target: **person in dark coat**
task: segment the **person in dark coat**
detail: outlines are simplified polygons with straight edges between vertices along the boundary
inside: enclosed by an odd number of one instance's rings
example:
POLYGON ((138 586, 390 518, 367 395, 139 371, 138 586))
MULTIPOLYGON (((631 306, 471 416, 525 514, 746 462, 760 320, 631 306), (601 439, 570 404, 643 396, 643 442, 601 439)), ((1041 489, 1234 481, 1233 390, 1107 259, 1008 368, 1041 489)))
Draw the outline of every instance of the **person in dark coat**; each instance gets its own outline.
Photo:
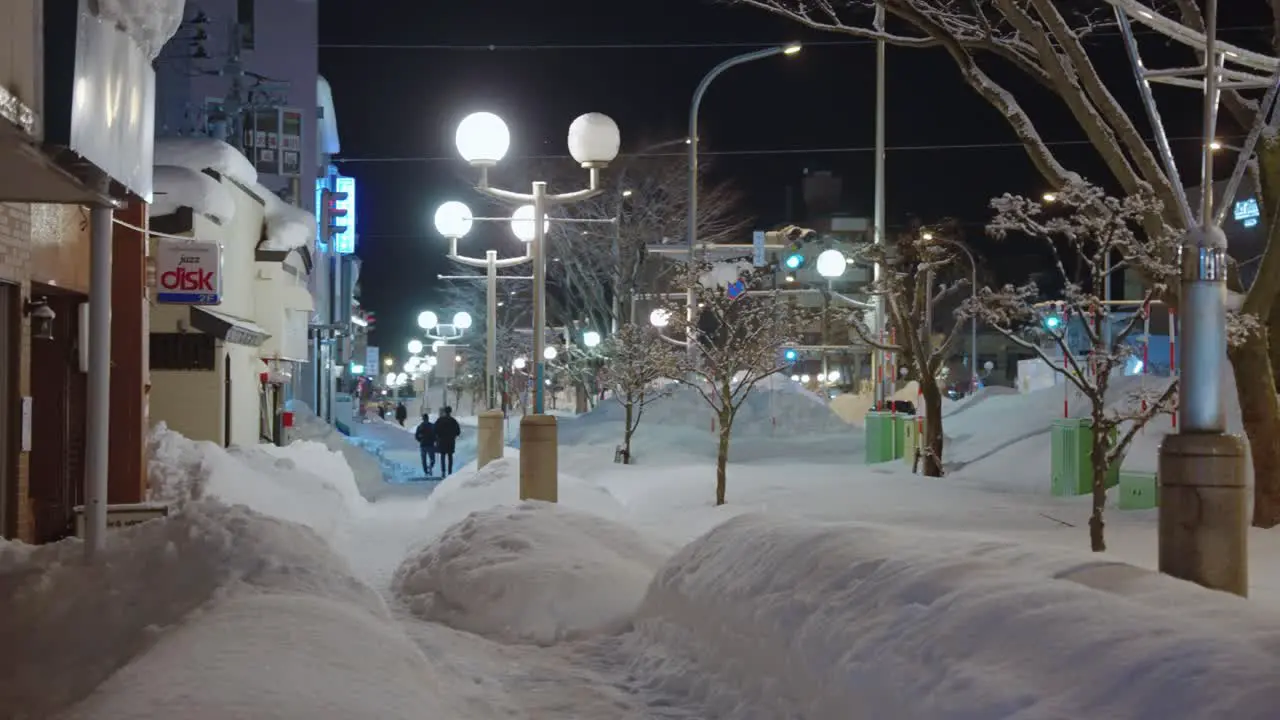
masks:
POLYGON ((441 476, 445 477, 452 473, 453 467, 453 459, 457 439, 461 433, 460 425, 452 415, 452 407, 445 406, 435 424, 436 449, 439 455, 442 472, 441 476))
POLYGON ((420 422, 415 431, 415 438, 419 444, 422 467, 426 477, 430 478, 433 474, 437 449, 435 428, 429 419, 429 414, 424 413, 420 422))
POLYGON ((403 402, 398 402, 395 411, 395 417, 399 425, 403 427, 407 418, 407 409, 403 402))

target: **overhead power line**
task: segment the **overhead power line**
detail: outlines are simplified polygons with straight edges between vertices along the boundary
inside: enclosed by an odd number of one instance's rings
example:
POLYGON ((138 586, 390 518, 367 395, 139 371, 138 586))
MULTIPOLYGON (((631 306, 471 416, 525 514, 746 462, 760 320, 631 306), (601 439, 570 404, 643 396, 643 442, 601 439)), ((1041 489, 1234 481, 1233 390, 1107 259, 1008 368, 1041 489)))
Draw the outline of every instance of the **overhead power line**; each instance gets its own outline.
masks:
MULTIPOLYGON (((876 151, 874 146, 835 146, 823 147, 754 149, 711 151, 699 150, 699 157, 717 156, 724 157, 765 157, 770 156, 856 154, 876 151)), ((886 147, 886 152, 912 152, 978 150, 1023 148, 1024 144, 1017 142, 997 142, 989 143, 903 145, 886 147)), ((335 163, 411 163, 450 162, 461 161, 456 155, 443 156, 421 156, 334 158, 335 163)), ((510 155, 511 160, 557 160, 570 158, 569 154, 510 155)), ((658 152, 654 153, 623 153, 622 157, 686 157, 688 152, 658 152)), ((1049 147, 1076 146, 1086 146, 1092 144, 1087 140, 1045 141, 1049 147)), ((1169 142, 1202 142, 1202 136, 1170 137, 1169 142)), ((1223 136, 1223 141, 1236 139, 1223 136)), ((1148 144, 1154 144, 1155 140, 1147 139, 1148 144)))
MULTIPOLYGON (((760 48, 794 43, 794 39, 756 42, 629 42, 607 43, 506 43, 484 44, 429 43, 323 43, 318 46, 322 50, 372 50, 498 52, 549 51, 659 50, 760 48)), ((805 47, 845 47, 874 45, 875 41, 868 39, 808 41, 803 43, 805 47)), ((1217 32, 1222 33, 1261 30, 1269 30, 1271 26, 1255 25, 1244 25, 1221 28, 1217 32)), ((1087 41, 1095 37, 1119 35, 1118 30, 1097 29, 1082 38, 1087 41)), ((1135 35, 1160 35, 1152 30, 1135 30, 1135 35)))

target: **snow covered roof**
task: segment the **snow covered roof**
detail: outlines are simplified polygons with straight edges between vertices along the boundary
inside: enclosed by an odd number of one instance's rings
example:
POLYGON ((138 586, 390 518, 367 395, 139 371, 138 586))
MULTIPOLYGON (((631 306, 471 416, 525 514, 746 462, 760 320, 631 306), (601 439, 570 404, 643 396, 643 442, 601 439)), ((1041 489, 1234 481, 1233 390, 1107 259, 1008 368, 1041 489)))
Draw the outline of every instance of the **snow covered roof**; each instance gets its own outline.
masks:
POLYGON ((141 49, 152 60, 156 59, 165 43, 175 34, 181 23, 185 7, 185 0, 100 0, 96 3, 98 10, 98 16, 119 26, 141 49))
POLYGON ((169 137, 156 138, 154 148, 154 163, 158 166, 174 166, 187 168, 198 172, 207 169, 211 169, 236 181, 245 186, 254 186, 257 182, 258 175, 248 158, 225 142, 207 137, 169 137))
POLYGON ((289 250, 311 247, 316 233, 316 221, 314 215, 308 211, 285 202, 269 189, 261 185, 255 185, 254 190, 265 202, 265 220, 267 227, 267 236, 258 247, 263 250, 289 250))
POLYGON ((323 76, 317 76, 317 104, 322 110, 322 116, 318 125, 317 139, 318 143, 318 155, 337 155, 340 151, 340 144, 337 120, 330 84, 323 76))
POLYGON ((177 211, 180 207, 188 207, 196 212, 211 216, 224 223, 234 217, 236 208, 233 198, 224 186, 205 173, 185 167, 160 165, 154 168, 152 214, 156 216, 167 215, 177 211))

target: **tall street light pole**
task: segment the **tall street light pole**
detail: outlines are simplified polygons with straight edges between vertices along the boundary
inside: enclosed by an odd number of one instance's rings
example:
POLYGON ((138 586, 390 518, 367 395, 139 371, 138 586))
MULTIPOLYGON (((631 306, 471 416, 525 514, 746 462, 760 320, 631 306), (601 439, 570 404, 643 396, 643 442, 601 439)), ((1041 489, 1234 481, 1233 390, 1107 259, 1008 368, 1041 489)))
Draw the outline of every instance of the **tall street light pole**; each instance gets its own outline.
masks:
POLYGON ((512 218, 512 230, 523 240, 530 242, 533 265, 533 338, 535 394, 534 413, 521 419, 520 498, 556 502, 558 498, 558 443, 555 417, 545 414, 546 317, 545 311, 548 211, 550 207, 570 204, 596 196, 601 192, 599 172, 618 156, 620 136, 616 123, 608 116, 598 113, 587 113, 576 118, 569 127, 567 142, 571 157, 589 172, 589 186, 582 190, 550 195, 545 181, 534 181, 528 194, 490 187, 488 173, 506 154, 510 145, 510 133, 504 121, 494 113, 478 112, 465 117, 457 128, 455 139, 460 155, 481 173, 476 186, 479 192, 497 200, 532 205, 527 217, 521 207, 512 218))
MULTIPOLYGON (((966 245, 950 238, 933 236, 932 233, 926 232, 923 239, 944 243, 961 250, 968 259, 971 269, 971 301, 976 302, 978 291, 978 268, 974 256, 966 245)), ((975 392, 980 378, 977 363, 977 329, 978 323, 976 313, 971 317, 970 338, 970 355, 969 364, 971 372, 971 382, 970 393, 975 392)))
MULTIPOLYGON (((702 79, 695 90, 689 111, 687 140, 689 153, 688 172, 687 263, 691 270, 696 259, 698 214, 699 134, 698 121, 701 102, 708 88, 717 77, 730 68, 746 63, 778 55, 794 55, 801 51, 801 44, 791 44, 753 51, 729 58, 712 68, 702 79)), ((686 294, 686 320, 688 328, 693 328, 696 309, 694 290, 691 286, 686 294)), ((691 363, 696 356, 696 345, 690 337, 686 347, 691 363)))

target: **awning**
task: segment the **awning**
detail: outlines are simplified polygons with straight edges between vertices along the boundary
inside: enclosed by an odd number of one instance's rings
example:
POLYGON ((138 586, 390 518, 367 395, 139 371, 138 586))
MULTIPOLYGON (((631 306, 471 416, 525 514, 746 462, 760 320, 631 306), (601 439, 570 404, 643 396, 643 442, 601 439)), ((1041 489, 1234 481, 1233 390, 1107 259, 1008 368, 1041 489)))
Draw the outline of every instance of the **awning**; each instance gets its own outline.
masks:
POLYGON ((43 153, 29 136, 6 118, 0 116, 0 201, 66 204, 98 204, 103 202, 103 196, 86 185, 43 153))
POLYGON ((190 306, 190 320, 193 328, 227 342, 253 347, 261 346, 271 335, 258 325, 248 320, 202 306, 190 306))

